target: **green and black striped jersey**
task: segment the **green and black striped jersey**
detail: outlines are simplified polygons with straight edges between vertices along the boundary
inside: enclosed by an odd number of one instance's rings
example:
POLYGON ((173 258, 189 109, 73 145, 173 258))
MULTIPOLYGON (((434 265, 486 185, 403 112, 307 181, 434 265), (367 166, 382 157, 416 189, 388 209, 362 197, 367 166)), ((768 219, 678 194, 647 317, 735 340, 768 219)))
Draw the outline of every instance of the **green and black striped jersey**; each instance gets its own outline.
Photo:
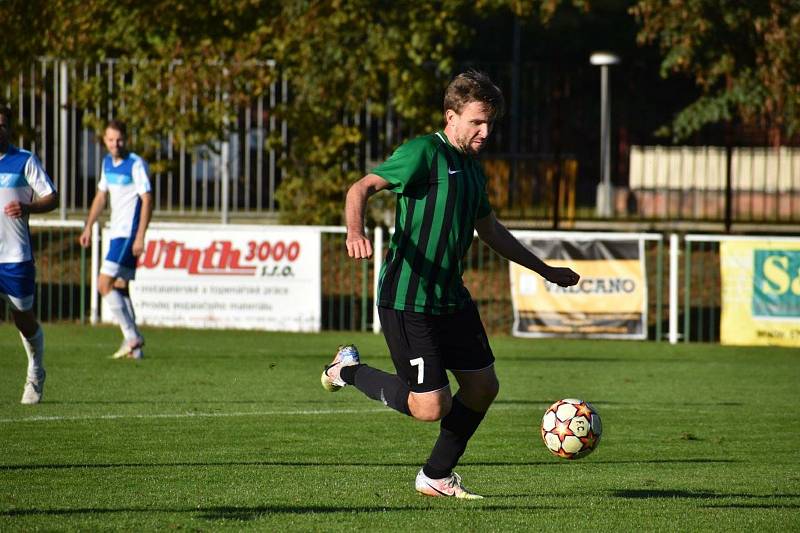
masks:
POLYGON ((447 314, 461 309, 471 298, 462 280, 464 258, 472 242, 476 220, 489 215, 491 211, 486 190, 486 177, 478 162, 452 146, 443 131, 419 137, 409 141, 398 148, 387 161, 371 171, 391 183, 390 190, 397 194, 395 229, 380 275, 377 305, 388 308, 432 314, 447 314))

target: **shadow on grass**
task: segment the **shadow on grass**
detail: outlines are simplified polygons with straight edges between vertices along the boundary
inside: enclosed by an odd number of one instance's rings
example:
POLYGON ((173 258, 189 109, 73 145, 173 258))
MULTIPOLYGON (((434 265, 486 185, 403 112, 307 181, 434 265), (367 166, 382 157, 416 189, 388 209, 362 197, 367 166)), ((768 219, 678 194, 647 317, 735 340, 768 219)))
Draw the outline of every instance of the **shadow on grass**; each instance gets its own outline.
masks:
MULTIPOLYGON (((48 405, 180 405, 223 405, 227 404, 250 405, 269 405, 270 407, 283 406, 288 409, 300 405, 315 405, 324 406, 329 408, 342 405, 327 399, 321 400, 308 400, 300 399, 279 403, 269 400, 219 400, 211 399, 171 400, 167 401, 161 400, 134 399, 130 400, 71 400, 67 401, 51 400, 46 401, 48 405)), ((636 402, 641 406, 652 405, 665 406, 712 406, 731 407, 747 405, 743 402, 725 401, 719 402, 677 402, 673 403, 659 402, 636 402)), ((494 400, 493 405, 547 406, 553 403, 553 398, 548 399, 527 399, 523 400, 507 399, 494 400)), ((589 402, 595 406, 624 405, 630 402, 623 402, 603 400, 593 400, 589 402)))
MULTIPOLYGON (((552 399, 530 400, 501 399, 493 401, 493 405, 532 405, 539 406, 544 405, 546 406, 551 404, 555 401, 552 399)), ((597 404, 610 405, 622 404, 625 402, 605 401, 600 401, 599 400, 589 402, 593 405, 597 404)))
MULTIPOLYGON (((567 363, 583 362, 592 363, 605 363, 630 362, 634 360, 633 358, 612 358, 596 357, 574 356, 567 356, 569 355, 555 357, 543 356, 545 357, 532 355, 530 356, 499 355, 496 360, 501 363, 508 361, 537 363, 541 362, 544 363, 548 362, 567 363)), ((647 359, 648 362, 657 361, 654 359, 647 359)), ((670 361, 665 358, 664 361, 670 361)))
MULTIPOLYGON (((275 402, 263 400, 258 401, 254 400, 194 400, 196 399, 182 401, 171 400, 167 401, 161 400, 143 400, 137 399, 135 400, 81 400, 59 401, 47 401, 47 405, 76 405, 80 404, 93 405, 133 405, 144 404, 163 405, 204 404, 253 404, 274 406, 275 402)), ((290 406, 300 403, 314 403, 321 404, 326 403, 321 401, 313 402, 308 402, 298 401, 284 404, 290 406)))
MULTIPOLYGON (((683 498, 687 499, 708 500, 737 498, 754 500, 789 499, 800 499, 800 494, 768 494, 764 495, 735 493, 720 493, 705 491, 677 490, 672 489, 628 489, 611 491, 611 496, 628 499, 674 499, 683 498)), ((800 508, 800 503, 764 503, 758 502, 746 503, 715 504, 704 506, 708 508, 743 508, 783 508, 796 509, 800 508)))
MULTIPOLYGON (((326 461, 305 461, 287 460, 281 461, 180 462, 150 463, 84 463, 0 465, 0 471, 29 470, 95 469, 136 468, 157 468, 232 467, 329 467, 330 463, 326 461)), ((734 463, 742 461, 727 459, 716 459, 694 458, 692 459, 631 460, 611 461, 592 461, 586 464, 612 465, 625 464, 684 464, 707 463, 734 463)), ((519 467, 538 466, 565 467, 573 463, 561 461, 548 460, 544 461, 472 461, 464 462, 462 466, 499 467, 519 467)), ((419 462, 337 462, 337 465, 345 467, 404 467, 419 468, 419 462)), ((636 497, 617 495, 621 497, 636 497)))
MULTIPOLYGON (((229 506, 168 508, 151 507, 88 508, 36 509, 14 509, 0 512, 0 516, 7 517, 38 516, 63 516, 126 513, 170 513, 195 514, 200 518, 208 520, 254 520, 266 515, 281 514, 287 515, 373 513, 402 512, 413 511, 417 512, 436 511, 441 509, 428 505, 366 506, 353 507, 316 505, 304 506, 288 506, 270 505, 249 507, 229 506)), ((552 506, 509 505, 490 504, 483 500, 469 503, 478 507, 482 511, 547 510, 554 510, 559 508, 552 506)))
POLYGON ((744 503, 740 504, 723 504, 702 506, 707 509, 800 509, 800 504, 780 504, 758 503, 744 503))
MULTIPOLYGON (((702 406, 712 406, 731 407, 748 405, 743 402, 728 401, 712 402, 674 402, 670 403, 661 401, 657 402, 648 402, 636 401, 638 406, 656 405, 661 407, 702 406)), ((553 399, 539 400, 523 400, 501 399, 493 401, 493 405, 534 405, 536 406, 553 404, 553 399)), ((590 403, 595 406, 622 405, 629 405, 630 402, 609 401, 600 399, 601 400, 591 400, 590 403)))

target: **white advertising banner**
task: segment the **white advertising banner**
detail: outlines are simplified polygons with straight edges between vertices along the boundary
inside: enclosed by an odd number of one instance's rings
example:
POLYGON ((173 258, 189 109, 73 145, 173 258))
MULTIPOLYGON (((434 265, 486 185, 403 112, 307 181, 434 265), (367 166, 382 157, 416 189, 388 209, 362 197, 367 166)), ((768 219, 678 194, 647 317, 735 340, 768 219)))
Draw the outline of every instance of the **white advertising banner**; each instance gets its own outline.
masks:
MULTIPOLYGON (((145 251, 139 259, 135 280, 129 286, 139 324, 197 328, 250 329, 312 332, 321 329, 321 234, 318 228, 309 227, 204 225, 152 225, 148 230, 145 251)), ((103 319, 109 322, 111 315, 104 302, 102 312, 103 319)), ((103 254, 108 248, 108 237, 103 237, 103 254)))

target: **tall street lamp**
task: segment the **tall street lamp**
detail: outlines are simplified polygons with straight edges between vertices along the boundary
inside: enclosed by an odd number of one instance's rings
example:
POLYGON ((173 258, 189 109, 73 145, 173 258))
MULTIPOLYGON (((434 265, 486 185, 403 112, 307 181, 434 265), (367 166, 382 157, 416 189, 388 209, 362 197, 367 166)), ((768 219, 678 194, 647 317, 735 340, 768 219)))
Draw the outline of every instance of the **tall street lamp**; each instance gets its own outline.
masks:
POLYGON ((609 52, 595 52, 590 57, 590 64, 601 67, 601 135, 600 158, 602 178, 597 190, 597 200, 596 207, 598 216, 609 218, 612 214, 612 189, 610 177, 610 100, 608 76, 608 67, 619 63, 621 58, 609 52))

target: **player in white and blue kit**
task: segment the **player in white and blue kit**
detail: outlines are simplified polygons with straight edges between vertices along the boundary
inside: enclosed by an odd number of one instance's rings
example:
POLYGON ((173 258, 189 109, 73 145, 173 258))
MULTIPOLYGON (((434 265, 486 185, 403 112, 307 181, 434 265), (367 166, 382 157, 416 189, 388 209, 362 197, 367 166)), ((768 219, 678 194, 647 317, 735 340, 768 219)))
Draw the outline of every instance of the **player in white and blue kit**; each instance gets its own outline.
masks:
POLYGON ((41 402, 46 373, 43 365, 44 347, 44 335, 33 311, 35 284, 35 272, 28 221, 29 214, 47 212, 57 208, 58 202, 55 187, 38 160, 31 152, 20 149, 10 144, 12 120, 11 110, 3 105, 0 109, 0 206, 4 210, 0 215, 0 299, 8 302, 16 326, 20 333, 28 359, 27 376, 21 403, 34 404, 41 402))
POLYGON ((152 212, 152 196, 147 164, 140 156, 126 150, 126 127, 122 122, 112 120, 106 125, 103 140, 109 152, 103 160, 100 181, 80 240, 81 246, 88 247, 91 242, 91 228, 106 205, 107 196, 110 196, 111 212, 109 250, 103 262, 98 280, 98 289, 120 326, 124 337, 121 347, 113 354, 113 358, 142 358, 144 339, 136 326, 135 314, 128 290, 128 282, 135 279, 137 259, 144 249, 145 235, 152 212))

